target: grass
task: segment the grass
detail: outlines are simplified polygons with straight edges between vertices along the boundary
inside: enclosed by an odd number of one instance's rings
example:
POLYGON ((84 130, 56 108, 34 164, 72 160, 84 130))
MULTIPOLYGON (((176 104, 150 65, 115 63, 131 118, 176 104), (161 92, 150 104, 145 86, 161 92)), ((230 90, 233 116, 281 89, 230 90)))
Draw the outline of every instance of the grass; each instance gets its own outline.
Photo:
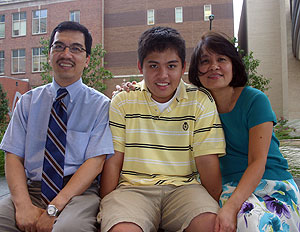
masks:
POLYGON ((288 120, 287 120, 282 117, 282 118, 279 119, 278 122, 274 128, 274 131, 276 136, 279 140, 288 139, 300 139, 300 136, 291 136, 290 134, 295 131, 295 129, 287 125, 288 120))
POLYGON ((0 154, 0 176, 4 176, 5 175, 4 168, 4 159, 5 159, 4 155, 5 155, 3 151, 1 149, 0 154))
MULTIPOLYGON (((5 155, 4 151, 0 150, 0 176, 4 176, 5 175, 4 168, 5 155)), ((7 124, 3 125, 0 125, 0 143, 1 143, 3 136, 7 127, 7 124)))

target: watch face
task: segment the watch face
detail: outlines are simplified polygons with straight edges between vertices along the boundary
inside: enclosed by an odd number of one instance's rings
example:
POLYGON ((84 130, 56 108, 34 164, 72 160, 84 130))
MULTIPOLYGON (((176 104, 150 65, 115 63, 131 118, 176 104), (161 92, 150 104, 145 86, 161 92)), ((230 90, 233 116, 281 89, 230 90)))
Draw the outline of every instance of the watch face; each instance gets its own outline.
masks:
POLYGON ((51 206, 49 207, 48 208, 48 214, 51 215, 55 214, 56 209, 52 206, 51 206))
POLYGON ((50 216, 57 216, 58 212, 58 209, 53 205, 48 205, 47 208, 47 214, 50 216))

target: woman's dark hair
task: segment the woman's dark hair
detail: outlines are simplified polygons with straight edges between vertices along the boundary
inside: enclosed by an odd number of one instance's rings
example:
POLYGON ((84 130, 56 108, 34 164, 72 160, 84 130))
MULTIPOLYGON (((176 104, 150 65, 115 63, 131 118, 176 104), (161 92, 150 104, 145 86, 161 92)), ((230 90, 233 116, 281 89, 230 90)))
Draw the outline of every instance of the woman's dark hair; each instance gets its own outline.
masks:
POLYGON ((198 68, 201 57, 203 55, 204 49, 210 52, 216 53, 222 55, 224 55, 230 58, 232 63, 232 71, 233 75, 232 80, 229 84, 229 86, 236 87, 241 87, 246 85, 248 79, 244 64, 240 55, 232 42, 227 38, 221 34, 216 32, 208 32, 203 34, 200 41, 199 41, 192 54, 190 63, 188 76, 191 83, 199 87, 203 87, 200 81, 199 76, 199 72, 198 68))
POLYGON ((186 52, 185 41, 178 31, 175 29, 167 27, 163 27, 157 26, 159 27, 154 27, 147 30, 140 36, 138 43, 138 58, 142 68, 143 67, 143 63, 146 56, 150 53, 154 51, 162 52, 170 48, 176 50, 177 54, 181 60, 183 68, 185 62, 186 52))
POLYGON ((78 31, 83 33, 85 38, 85 47, 87 56, 89 56, 91 53, 92 41, 92 37, 90 33, 86 27, 76 22, 70 21, 65 21, 63 22, 62 22, 52 31, 49 43, 49 51, 50 53, 51 46, 54 40, 54 35, 55 37, 56 32, 61 32, 70 30, 73 31, 78 31))

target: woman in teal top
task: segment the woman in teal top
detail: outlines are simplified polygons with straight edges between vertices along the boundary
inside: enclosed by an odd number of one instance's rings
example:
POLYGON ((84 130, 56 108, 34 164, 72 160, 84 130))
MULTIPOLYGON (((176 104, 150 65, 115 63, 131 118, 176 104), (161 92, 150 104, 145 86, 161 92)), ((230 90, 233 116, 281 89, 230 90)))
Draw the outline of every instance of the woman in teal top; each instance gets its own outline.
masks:
MULTIPOLYGON (((248 165, 248 159, 249 129, 260 124, 267 122, 272 122, 276 123, 276 118, 270 104, 269 100, 265 94, 258 90, 248 86, 244 87, 232 111, 225 113, 219 113, 226 136, 227 155, 220 158, 222 174, 223 184, 233 181, 238 182, 241 178, 248 165)), ((279 150, 279 142, 273 131, 264 172, 264 173, 262 178, 272 180, 286 180, 292 178, 291 174, 287 170, 288 166, 287 161, 283 157, 279 150)))
POLYGON ((189 71, 189 81, 199 87, 205 87, 210 91, 216 102, 226 137, 226 156, 220 158, 220 162, 223 181, 223 192, 220 199, 221 209, 218 214, 216 222, 215 231, 247 231, 251 232, 260 231, 300 231, 300 219, 299 215, 300 201, 299 190, 291 175, 287 170, 288 166, 287 162, 279 151, 279 143, 273 132, 273 127, 276 122, 276 118, 266 95, 259 90, 246 86, 247 76, 243 63, 234 45, 223 35, 213 32, 204 34, 194 51, 191 60, 189 71))

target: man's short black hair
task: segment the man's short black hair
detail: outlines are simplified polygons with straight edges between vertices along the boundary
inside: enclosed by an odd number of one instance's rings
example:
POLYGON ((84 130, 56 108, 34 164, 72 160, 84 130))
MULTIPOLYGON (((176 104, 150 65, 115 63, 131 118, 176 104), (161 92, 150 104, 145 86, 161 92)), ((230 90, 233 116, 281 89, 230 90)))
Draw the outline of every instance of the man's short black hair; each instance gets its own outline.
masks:
POLYGON ((49 51, 50 53, 51 46, 54 40, 54 35, 55 37, 56 32, 61 32, 70 30, 73 31, 79 31, 83 33, 85 38, 85 47, 87 56, 89 56, 91 53, 92 41, 92 37, 90 33, 86 27, 79 23, 71 21, 65 21, 63 22, 62 22, 52 31, 49 43, 49 51))

